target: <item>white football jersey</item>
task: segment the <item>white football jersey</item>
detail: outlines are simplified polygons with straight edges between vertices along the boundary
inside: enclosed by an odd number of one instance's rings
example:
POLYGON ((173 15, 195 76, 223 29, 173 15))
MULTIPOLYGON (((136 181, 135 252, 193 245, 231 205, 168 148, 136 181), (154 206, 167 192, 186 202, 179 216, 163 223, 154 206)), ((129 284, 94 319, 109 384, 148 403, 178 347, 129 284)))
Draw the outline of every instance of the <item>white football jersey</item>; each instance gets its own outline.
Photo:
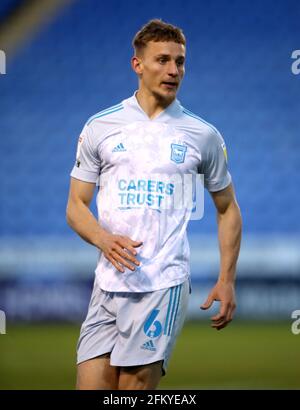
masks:
POLYGON ((143 245, 136 249, 140 265, 133 271, 126 268, 124 273, 118 272, 100 251, 96 272, 100 287, 104 290, 118 292, 144 292, 162 289, 180 284, 189 276, 189 247, 186 233, 186 229, 192 210, 183 197, 191 194, 183 188, 185 175, 203 174, 205 187, 210 191, 220 191, 230 184, 231 178, 227 168, 227 155, 223 139, 217 130, 199 117, 182 107, 178 100, 174 100, 169 106, 151 121, 139 104, 135 95, 124 100, 119 104, 100 112, 89 119, 84 127, 79 139, 75 165, 71 173, 71 177, 84 181, 99 184, 97 199, 98 217, 101 227, 114 234, 125 235, 136 241, 142 241, 143 245))

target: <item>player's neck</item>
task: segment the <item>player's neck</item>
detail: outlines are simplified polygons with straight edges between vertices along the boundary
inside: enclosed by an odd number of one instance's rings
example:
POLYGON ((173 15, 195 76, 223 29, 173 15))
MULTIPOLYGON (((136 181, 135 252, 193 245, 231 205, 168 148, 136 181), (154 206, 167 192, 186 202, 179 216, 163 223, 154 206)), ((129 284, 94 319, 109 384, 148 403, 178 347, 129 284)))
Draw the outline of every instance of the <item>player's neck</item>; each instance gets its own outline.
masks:
POLYGON ((163 99, 160 99, 141 88, 140 87, 137 93, 136 92, 136 97, 138 102, 140 106, 150 119, 154 119, 156 117, 170 105, 174 100, 174 99, 170 101, 170 100, 167 101, 163 99))

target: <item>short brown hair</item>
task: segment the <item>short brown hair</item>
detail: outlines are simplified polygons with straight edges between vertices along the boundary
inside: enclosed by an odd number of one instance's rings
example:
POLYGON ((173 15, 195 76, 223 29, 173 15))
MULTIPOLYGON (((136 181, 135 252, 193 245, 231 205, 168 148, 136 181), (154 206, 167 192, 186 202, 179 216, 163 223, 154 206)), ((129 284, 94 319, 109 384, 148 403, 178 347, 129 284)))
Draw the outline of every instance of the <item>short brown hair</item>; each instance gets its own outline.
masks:
POLYGON ((134 38, 132 44, 136 54, 137 53, 141 52, 146 46, 149 41, 159 42, 160 41, 172 41, 181 44, 186 45, 185 37, 181 29, 171 24, 165 22, 160 19, 152 19, 137 32, 134 38))

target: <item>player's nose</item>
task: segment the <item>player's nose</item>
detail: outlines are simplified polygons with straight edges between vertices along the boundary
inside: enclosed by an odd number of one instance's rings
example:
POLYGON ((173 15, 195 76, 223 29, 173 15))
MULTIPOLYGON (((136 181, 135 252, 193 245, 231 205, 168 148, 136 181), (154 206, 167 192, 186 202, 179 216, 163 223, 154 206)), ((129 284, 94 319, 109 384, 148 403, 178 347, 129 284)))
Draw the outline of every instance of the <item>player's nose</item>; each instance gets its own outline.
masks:
POLYGON ((173 77, 175 77, 179 76, 178 66, 177 65, 175 61, 170 61, 168 65, 168 74, 173 77))

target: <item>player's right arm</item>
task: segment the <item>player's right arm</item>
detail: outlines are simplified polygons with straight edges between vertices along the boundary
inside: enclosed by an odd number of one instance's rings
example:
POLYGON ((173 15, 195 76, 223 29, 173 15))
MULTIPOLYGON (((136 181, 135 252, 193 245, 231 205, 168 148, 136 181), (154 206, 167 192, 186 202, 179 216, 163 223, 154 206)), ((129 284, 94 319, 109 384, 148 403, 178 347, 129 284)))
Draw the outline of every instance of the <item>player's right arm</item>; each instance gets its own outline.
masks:
POLYGON ((72 177, 71 179, 69 195, 66 212, 66 219, 71 228, 81 236, 84 240, 100 249, 104 255, 120 272, 124 272, 124 266, 134 271, 134 267, 130 262, 138 266, 140 262, 134 257, 137 253, 135 248, 141 246, 142 242, 137 242, 132 240, 128 237, 119 235, 113 235, 102 228, 89 208, 93 195, 95 187, 94 183, 85 182, 72 177))
POLYGON ((134 271, 134 267, 130 262, 136 265, 140 265, 135 257, 136 253, 135 248, 140 246, 143 243, 134 241, 127 237, 119 235, 114 235, 102 228, 92 213, 89 208, 94 193, 95 185, 100 173, 100 160, 97 148, 97 138, 93 131, 92 125, 86 124, 83 129, 78 142, 76 157, 76 164, 72 170, 69 196, 66 213, 66 218, 68 223, 73 230, 79 234, 82 238, 102 251, 104 255, 113 265, 119 272, 124 272, 124 266, 134 271))

